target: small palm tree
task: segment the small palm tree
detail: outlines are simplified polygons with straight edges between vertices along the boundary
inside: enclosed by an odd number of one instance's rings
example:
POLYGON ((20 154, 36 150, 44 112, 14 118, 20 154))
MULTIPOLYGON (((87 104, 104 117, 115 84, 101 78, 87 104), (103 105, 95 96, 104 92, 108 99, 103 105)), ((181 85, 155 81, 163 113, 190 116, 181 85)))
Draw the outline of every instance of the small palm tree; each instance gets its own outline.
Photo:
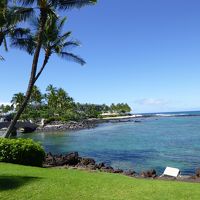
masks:
POLYGON ((11 102, 12 106, 14 106, 16 110, 18 110, 20 106, 21 106, 23 102, 25 97, 23 93, 19 92, 21 93, 17 93, 13 95, 11 102))

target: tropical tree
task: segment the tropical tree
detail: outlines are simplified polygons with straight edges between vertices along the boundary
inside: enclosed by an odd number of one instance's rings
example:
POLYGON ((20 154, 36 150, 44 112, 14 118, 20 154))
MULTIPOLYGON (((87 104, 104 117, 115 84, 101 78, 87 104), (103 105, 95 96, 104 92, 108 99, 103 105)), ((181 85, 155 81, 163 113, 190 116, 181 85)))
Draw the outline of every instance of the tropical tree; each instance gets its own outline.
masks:
POLYGON ((32 93, 30 97, 29 103, 32 107, 36 107, 41 105, 43 97, 43 96, 38 87, 34 85, 32 91, 32 93))
MULTIPOLYGON (((17 26, 18 23, 21 22, 25 21, 32 13, 33 10, 28 8, 22 7, 15 7, 17 6, 10 7, 9 4, 10 1, 6 0, 0 0, 0 46, 3 46, 6 52, 7 50, 8 52, 8 47, 6 38, 9 36, 14 35, 22 35, 25 33, 29 32, 29 29, 18 27, 17 26)), ((0 54, 0 60, 4 60, 4 59, 0 54)))
POLYGON ((55 112, 55 110, 57 106, 56 107, 57 101, 57 88, 55 87, 51 84, 48 86, 47 86, 46 90, 45 99, 47 103, 47 105, 50 110, 54 110, 55 112))
POLYGON ((60 116, 64 116, 67 112, 69 112, 73 110, 75 106, 74 103, 75 105, 73 98, 72 99, 64 89, 60 88, 53 87, 53 85, 49 85, 46 90, 47 92, 45 96, 48 107, 48 109, 52 112, 54 116, 56 115, 60 116))
MULTIPOLYGON (((79 64, 83 65, 86 63, 83 59, 76 55, 68 51, 72 48, 80 46, 79 42, 75 40, 70 40, 71 32, 62 33, 63 27, 66 21, 66 18, 60 19, 54 16, 50 16, 47 20, 44 31, 44 37, 42 41, 42 49, 44 50, 45 54, 43 64, 39 71, 35 77, 35 82, 36 82, 46 66, 52 54, 55 54, 60 57, 64 59, 71 60, 78 63, 79 64)), ((33 54, 37 44, 37 34, 33 35, 29 33, 25 33, 27 34, 13 36, 11 45, 26 51, 27 52, 32 55, 33 54)), ((33 24, 36 30, 39 28, 38 19, 37 19, 35 20, 34 20, 32 24, 33 24)))
MULTIPOLYGON (((17 121, 24 110, 30 98, 34 84, 39 77, 44 68, 43 66, 45 66, 47 62, 44 60, 43 65, 37 74, 38 68, 38 62, 42 46, 44 45, 43 41, 45 41, 45 35, 46 29, 44 29, 48 27, 47 21, 51 18, 55 18, 58 17, 57 13, 58 9, 67 10, 65 9, 77 8, 81 8, 82 6, 89 5, 96 3, 96 0, 36 0, 38 1, 30 0, 16 0, 19 4, 18 8, 22 7, 23 6, 28 6, 24 8, 28 11, 25 13, 32 13, 35 7, 39 12, 35 12, 35 15, 40 15, 36 18, 38 18, 38 28, 35 35, 36 36, 35 43, 36 43, 35 48, 33 52, 33 57, 30 77, 28 87, 25 96, 25 98, 21 106, 15 116, 12 122, 8 128, 6 134, 3 136, 8 137, 9 137, 11 133, 14 128, 17 121)), ((64 53, 64 54, 60 51, 59 50, 55 53, 60 52, 60 54, 60 55, 65 56, 65 55, 69 56, 69 54, 64 53)), ((47 53, 44 58, 48 58, 47 53)))
POLYGON ((111 107, 111 111, 116 112, 120 114, 121 113, 127 113, 131 112, 131 107, 126 103, 117 103, 119 104, 114 105, 116 104, 111 104, 110 109, 111 107))
POLYGON ((11 105, 6 105, 2 104, 1 106, 0 104, 0 114, 5 114, 11 111, 13 111, 13 106, 11 105))
POLYGON ((12 98, 11 103, 13 106, 13 108, 14 106, 17 111, 21 106, 23 102, 25 97, 23 93, 21 92, 14 94, 12 98))
POLYGON ((57 108, 62 111, 62 109, 71 109, 73 104, 73 98, 69 97, 68 93, 63 89, 61 88, 59 88, 57 92, 57 108))
MULTIPOLYGON (((9 33, 13 26, 13 22, 10 21, 10 16, 7 7, 7 1, 5 0, 0 0, 0 46, 3 46, 6 52, 8 50, 7 45, 6 39, 6 35, 9 33)), ((0 54, 0 60, 4 60, 4 59, 0 54)))

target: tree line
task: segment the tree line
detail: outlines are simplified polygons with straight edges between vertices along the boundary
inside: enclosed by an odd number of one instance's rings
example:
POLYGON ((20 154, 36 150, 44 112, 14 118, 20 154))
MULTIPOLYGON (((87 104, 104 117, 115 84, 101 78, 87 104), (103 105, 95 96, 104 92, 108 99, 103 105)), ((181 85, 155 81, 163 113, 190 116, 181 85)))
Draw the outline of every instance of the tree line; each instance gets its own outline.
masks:
MULTIPOLYGON (((46 89, 44 95, 37 86, 34 86, 30 98, 26 107, 20 117, 21 120, 32 120, 37 122, 43 118, 49 121, 59 120, 60 121, 79 121, 90 118, 100 118, 104 116, 101 114, 114 115, 112 114, 119 115, 123 115, 132 111, 130 107, 127 103, 121 103, 115 104, 113 103, 109 106, 105 104, 100 105, 96 104, 83 103, 75 102, 73 98, 69 96, 69 95, 63 88, 59 88, 52 86, 54 85, 49 85, 46 89)), ((25 96, 25 94, 21 92, 14 94, 11 100, 11 105, 0 105, 0 113, 3 114, 10 112, 11 114, 17 113, 23 103, 25 96)))

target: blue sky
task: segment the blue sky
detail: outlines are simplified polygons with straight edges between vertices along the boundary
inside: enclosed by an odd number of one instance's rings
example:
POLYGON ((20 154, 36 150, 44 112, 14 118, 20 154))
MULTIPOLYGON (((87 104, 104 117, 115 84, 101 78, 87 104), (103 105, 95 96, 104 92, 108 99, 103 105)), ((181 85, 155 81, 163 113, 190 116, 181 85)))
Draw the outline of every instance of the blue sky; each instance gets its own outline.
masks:
MULTIPOLYGON (((74 53, 82 56, 88 63, 83 67, 74 63, 65 61, 53 56, 37 84, 43 92, 48 84, 52 84, 58 87, 63 87, 76 101, 94 103, 107 103, 128 102, 132 107, 134 112, 153 112, 187 110, 200 110, 200 14, 199 10, 200 6, 200 1, 196 0, 127 0, 123 1, 109 0, 100 0, 96 6, 66 12, 68 19, 65 29, 73 31, 73 38, 80 40, 82 44, 81 48, 74 49, 74 53)), ((3 52, 1 48, 0 53, 6 58, 6 62, 0 62, 1 73, 0 84, 0 102, 9 102, 13 94, 26 89, 32 58, 20 50, 11 50, 7 53, 3 52)))

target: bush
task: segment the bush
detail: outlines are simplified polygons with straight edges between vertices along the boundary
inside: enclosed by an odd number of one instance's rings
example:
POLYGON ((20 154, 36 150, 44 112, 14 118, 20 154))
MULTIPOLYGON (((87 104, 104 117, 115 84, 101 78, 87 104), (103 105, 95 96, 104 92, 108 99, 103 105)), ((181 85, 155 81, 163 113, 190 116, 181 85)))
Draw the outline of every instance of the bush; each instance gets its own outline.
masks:
POLYGON ((18 164, 34 166, 42 166, 42 162, 44 161, 45 155, 44 149, 42 147, 39 143, 37 143, 30 139, 12 139, 0 138, 0 162, 6 162, 18 164))

